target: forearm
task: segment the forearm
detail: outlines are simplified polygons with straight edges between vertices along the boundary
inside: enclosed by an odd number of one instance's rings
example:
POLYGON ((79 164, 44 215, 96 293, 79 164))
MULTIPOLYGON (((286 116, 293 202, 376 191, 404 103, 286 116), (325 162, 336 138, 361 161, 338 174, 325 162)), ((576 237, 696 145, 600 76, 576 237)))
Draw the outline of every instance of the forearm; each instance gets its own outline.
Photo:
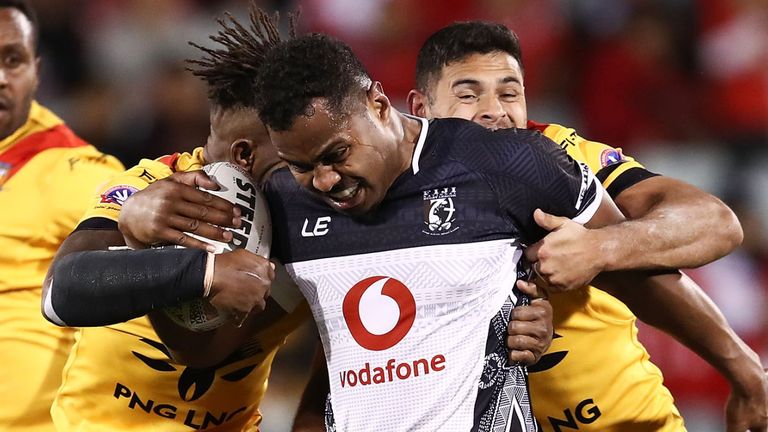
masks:
POLYGON ((646 277, 637 274, 617 273, 606 278, 603 274, 596 282, 596 286, 606 290, 623 302, 644 322, 659 329, 672 336, 710 364, 730 382, 735 391, 744 391, 753 385, 758 385, 765 376, 758 356, 734 332, 718 308, 696 283, 686 276, 678 273, 646 277))
POLYGON ((616 199, 616 203, 629 220, 613 226, 608 226, 594 232, 601 247, 600 255, 604 261, 604 271, 644 269, 669 269, 698 267, 724 256, 741 243, 743 236, 739 222, 733 212, 718 199, 690 185, 665 177, 655 177, 643 181, 622 192, 616 199))
POLYGON ((72 326, 100 326, 118 323, 144 315, 154 309, 168 306, 203 296, 207 254, 203 251, 186 249, 164 249, 160 250, 124 251, 82 251, 71 253, 58 260, 52 268, 48 291, 43 300, 43 311, 46 318, 54 324, 72 326))

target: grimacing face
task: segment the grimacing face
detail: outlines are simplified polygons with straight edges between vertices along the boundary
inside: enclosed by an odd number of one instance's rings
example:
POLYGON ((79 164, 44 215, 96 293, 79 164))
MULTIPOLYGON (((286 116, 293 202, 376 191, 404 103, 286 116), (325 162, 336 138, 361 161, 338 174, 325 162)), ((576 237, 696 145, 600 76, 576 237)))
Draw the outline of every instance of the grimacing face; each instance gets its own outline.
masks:
POLYGON ((382 116, 383 111, 389 110, 389 105, 384 107, 368 98, 366 103, 353 108, 351 114, 341 115, 329 111, 322 99, 315 99, 308 110, 313 115, 298 117, 289 130, 277 132, 270 129, 270 135, 280 157, 286 161, 296 180, 303 186, 323 199, 326 203, 339 212, 355 215, 362 215, 374 208, 384 199, 387 191, 404 169, 404 152, 399 147, 399 141, 386 125, 387 113, 382 116))
POLYGON ((0 8, 0 139, 6 138, 26 122, 34 94, 38 86, 38 76, 39 62, 35 54, 32 24, 23 13, 13 7, 0 8))
POLYGON ((204 147, 204 157, 207 162, 215 162, 226 161, 238 164, 249 171, 254 180, 263 183, 268 173, 278 166, 283 164, 270 140, 266 127, 258 116, 258 110, 240 107, 227 109, 213 108, 210 114, 210 131, 208 139, 204 147))
POLYGON ((430 98, 413 90, 409 97, 409 103, 412 114, 428 118, 461 118, 475 122, 490 129, 516 128, 527 128, 527 111, 522 70, 517 60, 506 52, 497 51, 486 54, 473 54, 443 67, 439 80, 431 85, 430 98))

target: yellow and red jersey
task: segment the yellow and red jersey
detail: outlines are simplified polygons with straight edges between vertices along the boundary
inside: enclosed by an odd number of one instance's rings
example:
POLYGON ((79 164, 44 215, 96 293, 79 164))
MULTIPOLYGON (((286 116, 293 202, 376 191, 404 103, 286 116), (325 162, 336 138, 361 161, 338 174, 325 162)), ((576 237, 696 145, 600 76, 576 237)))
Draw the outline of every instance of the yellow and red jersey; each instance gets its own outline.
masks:
MULTIPOLYGON (((265 391, 273 357, 289 333, 311 316, 305 302, 278 320, 263 325, 248 343, 215 368, 193 368, 174 362, 145 317, 106 327, 83 328, 78 331, 75 344, 64 371, 63 382, 52 408, 54 421, 59 431, 103 431, 107 430, 168 432, 196 430, 235 431, 257 431, 261 417, 258 408, 265 391)), ((90 209, 83 218, 83 222, 97 218, 117 222, 123 201, 134 192, 177 171, 199 170, 204 164, 202 149, 198 148, 192 153, 175 154, 154 160, 146 159, 104 185, 94 198, 90 209)))
MULTIPOLYGON (((683 421, 675 406, 671 393, 664 387, 661 371, 649 361, 649 355, 637 338, 636 317, 621 301, 591 285, 573 292, 553 294, 549 298, 553 307, 555 338, 551 346, 540 362, 529 369, 534 412, 544 431, 684 431, 683 421)), ((588 165, 613 197, 637 182, 654 175, 645 170, 642 165, 616 148, 582 138, 572 129, 558 125, 529 122, 529 128, 538 130, 564 148, 571 157, 588 165)))
POLYGON ((0 141, 0 354, 0 430, 29 431, 51 431, 50 405, 61 381, 61 371, 73 341, 73 330, 56 327, 44 320, 40 312, 41 288, 46 272, 59 246, 74 228, 98 186, 124 169, 119 161, 98 151, 75 135, 60 118, 37 102, 33 102, 26 122, 12 134, 0 141))
POLYGON ((96 188, 112 176, 124 170, 121 163, 115 158, 102 153, 76 136, 55 114, 33 101, 28 121, 11 135, 0 142, 0 241, 0 292, 24 289, 40 290, 48 267, 60 245, 73 229, 87 207, 96 188))

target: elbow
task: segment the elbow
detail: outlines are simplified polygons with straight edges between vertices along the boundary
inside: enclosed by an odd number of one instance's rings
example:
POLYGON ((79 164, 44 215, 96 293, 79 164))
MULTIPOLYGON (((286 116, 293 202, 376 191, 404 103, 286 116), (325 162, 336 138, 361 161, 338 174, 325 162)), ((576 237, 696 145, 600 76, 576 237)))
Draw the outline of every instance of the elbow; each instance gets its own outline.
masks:
POLYGON ((743 243, 744 236, 743 229, 735 213, 726 205, 721 201, 717 200, 717 202, 713 203, 711 214, 714 215, 715 222, 714 229, 710 234, 717 243, 718 247, 716 251, 719 259, 728 254, 743 243))

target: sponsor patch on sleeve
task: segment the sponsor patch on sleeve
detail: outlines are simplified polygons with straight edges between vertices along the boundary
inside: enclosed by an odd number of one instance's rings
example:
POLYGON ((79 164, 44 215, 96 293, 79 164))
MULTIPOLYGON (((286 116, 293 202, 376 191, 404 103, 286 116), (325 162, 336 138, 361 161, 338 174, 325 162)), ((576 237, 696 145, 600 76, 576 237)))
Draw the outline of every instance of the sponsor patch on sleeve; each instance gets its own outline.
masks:
POLYGON ((112 204, 122 206, 125 201, 134 193, 139 189, 129 185, 121 185, 112 187, 102 194, 101 195, 100 203, 105 204, 112 204))
POLYGON ((604 167, 618 163, 626 160, 622 153, 621 149, 616 149, 610 148, 602 151, 600 157, 601 167, 604 167))

